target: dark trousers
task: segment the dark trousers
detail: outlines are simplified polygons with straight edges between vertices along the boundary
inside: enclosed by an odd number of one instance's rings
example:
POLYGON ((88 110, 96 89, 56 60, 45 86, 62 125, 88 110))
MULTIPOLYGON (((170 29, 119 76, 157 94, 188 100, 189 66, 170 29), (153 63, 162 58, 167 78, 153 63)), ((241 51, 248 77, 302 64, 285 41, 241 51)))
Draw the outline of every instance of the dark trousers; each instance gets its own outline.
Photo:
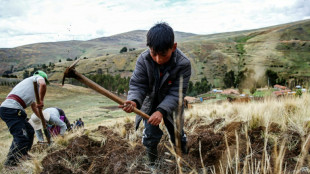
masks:
POLYGON ((27 153, 31 148, 33 143, 34 135, 34 130, 31 125, 30 125, 26 119, 27 115, 23 110, 15 109, 10 108, 0 107, 0 116, 1 118, 7 125, 11 134, 13 135, 13 139, 9 152, 7 156, 7 164, 14 164, 18 162, 22 155, 27 155, 27 153))
MULTIPOLYGON (((160 126, 154 126, 150 124, 147 123, 147 120, 144 120, 143 119, 145 128, 144 128, 142 140, 144 146, 145 146, 148 148, 156 148, 163 134, 162 130, 158 127, 160 126)), ((175 144, 175 138, 174 127, 173 122, 172 122, 165 117, 163 117, 164 123, 167 129, 170 136, 170 138, 173 144, 175 144)), ((179 132, 181 136, 181 141, 182 149, 185 148, 187 140, 186 137, 186 135, 183 130, 180 132, 179 132)))

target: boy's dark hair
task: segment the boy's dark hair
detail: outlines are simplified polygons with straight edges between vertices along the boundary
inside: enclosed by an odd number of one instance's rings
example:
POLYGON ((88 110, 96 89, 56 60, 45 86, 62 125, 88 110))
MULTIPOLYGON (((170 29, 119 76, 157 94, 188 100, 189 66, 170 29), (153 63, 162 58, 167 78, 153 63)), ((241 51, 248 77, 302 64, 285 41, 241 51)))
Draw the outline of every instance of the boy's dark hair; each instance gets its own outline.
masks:
POLYGON ((148 32, 147 35, 147 46, 151 48, 157 53, 164 53, 169 49, 173 48, 174 42, 174 32, 172 28, 166 23, 164 22, 163 22, 155 24, 148 32))

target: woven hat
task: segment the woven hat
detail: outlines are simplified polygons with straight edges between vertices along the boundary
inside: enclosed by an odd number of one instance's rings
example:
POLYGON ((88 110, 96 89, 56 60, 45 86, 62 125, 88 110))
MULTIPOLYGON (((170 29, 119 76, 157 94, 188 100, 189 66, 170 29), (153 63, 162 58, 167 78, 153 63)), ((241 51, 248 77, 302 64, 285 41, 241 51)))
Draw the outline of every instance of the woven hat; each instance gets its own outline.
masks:
MULTIPOLYGON (((28 121, 34 129, 34 130, 38 130, 42 129, 43 126, 42 125, 41 119, 33 113, 31 116, 30 120, 28 121)), ((47 121, 49 121, 50 117, 50 114, 47 112, 43 112, 44 119, 47 121)))

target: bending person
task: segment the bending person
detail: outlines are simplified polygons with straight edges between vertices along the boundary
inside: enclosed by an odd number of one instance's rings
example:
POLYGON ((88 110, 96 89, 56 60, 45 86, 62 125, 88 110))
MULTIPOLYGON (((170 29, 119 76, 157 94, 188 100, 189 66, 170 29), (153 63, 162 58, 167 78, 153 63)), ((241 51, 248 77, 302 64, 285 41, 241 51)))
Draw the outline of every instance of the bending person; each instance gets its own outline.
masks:
POLYGON ((27 121, 27 115, 25 109, 30 106, 34 113, 38 113, 38 108, 43 108, 44 104, 44 99, 46 91, 46 84, 48 83, 47 79, 47 75, 42 71, 36 71, 33 76, 25 79, 16 85, 9 94, 3 102, 0 107, 0 117, 7 125, 11 134, 13 135, 13 140, 6 160, 4 164, 7 167, 16 166, 20 158, 24 156, 28 156, 28 152, 31 148, 33 143, 34 131, 30 124, 27 121), (36 104, 35 100, 36 101, 33 84, 33 81, 37 81, 38 85, 38 91, 40 95, 40 104, 36 104))
MULTIPOLYGON (((48 108, 43 111, 44 119, 46 120, 46 124, 50 127, 55 126, 59 126, 60 128, 59 134, 62 136, 64 136, 66 129, 67 131, 67 126, 65 122, 60 119, 61 117, 60 113, 57 108, 51 108, 48 108)), ((36 136, 39 142, 43 142, 44 140, 42 132, 42 127, 43 129, 42 123, 40 119, 37 115, 33 114, 32 114, 30 119, 29 122, 31 124, 35 131, 36 136)), ((55 136, 57 134, 51 134, 55 136)))

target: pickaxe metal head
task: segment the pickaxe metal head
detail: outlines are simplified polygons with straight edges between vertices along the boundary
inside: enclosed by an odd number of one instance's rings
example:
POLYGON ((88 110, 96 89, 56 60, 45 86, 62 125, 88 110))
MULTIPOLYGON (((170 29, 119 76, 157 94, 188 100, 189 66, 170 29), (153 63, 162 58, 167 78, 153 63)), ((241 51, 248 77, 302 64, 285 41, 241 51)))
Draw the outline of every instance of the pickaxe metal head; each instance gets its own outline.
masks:
POLYGON ((74 74, 76 64, 80 61, 81 58, 77 59, 76 62, 75 60, 73 64, 66 68, 66 70, 65 70, 62 82, 62 85, 64 85, 64 82, 66 77, 69 78, 75 77, 75 72, 74 74))

